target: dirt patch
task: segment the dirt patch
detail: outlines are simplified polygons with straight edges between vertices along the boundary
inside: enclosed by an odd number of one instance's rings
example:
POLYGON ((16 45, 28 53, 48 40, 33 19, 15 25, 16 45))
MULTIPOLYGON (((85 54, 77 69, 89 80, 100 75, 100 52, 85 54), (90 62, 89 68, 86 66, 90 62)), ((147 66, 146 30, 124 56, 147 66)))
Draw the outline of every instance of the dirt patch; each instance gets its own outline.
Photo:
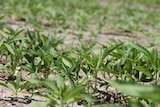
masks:
POLYGON ((0 86, 0 103, 1 107, 31 107, 28 105, 32 102, 37 101, 45 102, 47 100, 43 98, 38 96, 33 96, 32 98, 30 97, 31 95, 23 93, 19 93, 18 97, 17 95, 16 97, 12 91, 0 86))

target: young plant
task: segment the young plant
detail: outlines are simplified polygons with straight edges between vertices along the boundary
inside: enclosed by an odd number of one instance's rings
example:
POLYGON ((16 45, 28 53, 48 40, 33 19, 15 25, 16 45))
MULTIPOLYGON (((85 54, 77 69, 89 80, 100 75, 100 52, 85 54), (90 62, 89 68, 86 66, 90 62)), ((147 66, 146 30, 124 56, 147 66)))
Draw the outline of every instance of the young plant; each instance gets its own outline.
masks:
POLYGON ((8 81, 6 82, 0 82, 0 85, 3 86, 8 89, 12 91, 13 93, 11 94, 17 97, 20 92, 25 92, 27 88, 31 85, 28 81, 23 81, 22 78, 22 72, 18 72, 17 76, 18 77, 13 79, 13 78, 8 79, 8 81))
MULTIPOLYGON (((46 89, 42 92, 38 92, 34 94, 36 94, 47 98, 48 100, 49 98, 49 101, 45 103, 49 106, 53 106, 53 105, 57 107, 67 107, 69 105, 81 100, 83 100, 87 101, 90 106, 91 102, 95 101, 95 98, 93 97, 89 94, 85 92, 85 87, 79 84, 80 85, 76 86, 72 87, 72 86, 68 84, 68 85, 66 84, 64 79, 63 78, 60 74, 57 74, 56 79, 57 80, 53 80, 55 81, 46 78, 32 79, 32 77, 29 81, 33 84, 36 84, 38 86, 44 86, 45 88, 46 89)), ((40 102, 36 102, 37 105, 40 102)), ((36 105, 32 107, 37 107, 36 105)))

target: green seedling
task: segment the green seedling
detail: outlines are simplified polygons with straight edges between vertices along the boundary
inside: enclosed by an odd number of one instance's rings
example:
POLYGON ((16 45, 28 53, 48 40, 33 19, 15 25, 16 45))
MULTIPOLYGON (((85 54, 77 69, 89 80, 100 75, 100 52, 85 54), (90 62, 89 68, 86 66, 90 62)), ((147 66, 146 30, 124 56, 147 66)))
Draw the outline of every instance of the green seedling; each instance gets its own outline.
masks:
POLYGON ((30 79, 29 81, 34 84, 38 85, 42 86, 41 85, 45 86, 45 88, 46 88, 44 92, 38 93, 40 92, 35 93, 35 94, 45 97, 49 99, 49 102, 47 102, 47 105, 53 106, 52 105, 59 107, 66 107, 70 104, 71 104, 80 100, 86 100, 88 103, 89 104, 94 101, 95 101, 94 97, 93 97, 89 94, 85 92, 85 87, 80 85, 79 86, 71 87, 70 85, 66 85, 65 81, 64 81, 63 77, 58 74, 56 80, 57 81, 52 81, 49 79, 30 79))
POLYGON ((126 105, 130 107, 143 107, 155 107, 157 103, 159 103, 159 73, 160 68, 159 45, 159 33, 160 26, 159 22, 160 12, 158 8, 159 0, 110 0, 104 1, 94 0, 49 0, 45 1, 41 0, 24 1, 14 0, 0 0, 0 71, 0 76, 1 78, 0 85, 12 90, 17 97, 20 92, 24 92, 31 93, 28 91, 32 90, 32 96, 39 95, 48 99, 48 102, 36 102, 32 105, 33 107, 44 106, 54 106, 63 107, 70 106, 80 101, 85 106, 105 107, 108 106, 119 106, 122 104, 118 103, 111 105, 105 100, 106 94, 103 102, 92 97, 100 94, 98 91, 103 88, 103 91, 106 92, 109 85, 116 88, 124 94, 128 96, 126 105), (136 37, 137 41, 132 41, 126 40, 122 42, 117 40, 112 40, 102 43, 95 38, 104 37, 103 39, 108 39, 108 35, 118 38, 122 36, 129 37, 136 37), (64 37, 73 36, 73 43, 67 45, 64 37), (153 40, 152 44, 148 43, 148 45, 138 43, 139 40, 153 40), (28 73, 27 77, 32 77, 29 81, 23 78, 24 76, 23 72, 28 73), (8 78, 2 74, 4 70, 12 75, 8 78), (85 42, 86 38, 91 38, 91 40, 85 42), (107 81, 108 78, 114 81, 107 81), (40 91, 39 89, 44 89, 44 91, 40 91), (19 28, 24 25, 26 27, 19 28), (124 82, 117 82, 120 80, 124 82))
POLYGON ((13 92, 12 95, 17 97, 19 93, 21 93, 22 91, 22 93, 26 91, 26 90, 31 84, 28 82, 27 81, 23 82, 22 81, 22 74, 20 71, 17 75, 17 78, 11 79, 10 77, 10 81, 9 79, 5 84, 4 82, 0 82, 0 85, 3 86, 8 89, 12 91, 13 92))

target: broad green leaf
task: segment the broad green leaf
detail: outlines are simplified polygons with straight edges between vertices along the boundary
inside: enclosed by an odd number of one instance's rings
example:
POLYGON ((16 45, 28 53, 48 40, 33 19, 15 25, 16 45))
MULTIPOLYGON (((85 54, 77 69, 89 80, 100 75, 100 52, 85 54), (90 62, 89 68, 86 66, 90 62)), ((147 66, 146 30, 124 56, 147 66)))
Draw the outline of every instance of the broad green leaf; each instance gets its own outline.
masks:
POLYGON ((134 68, 140 72, 141 72, 147 76, 151 78, 152 78, 152 73, 151 75, 150 71, 145 68, 141 66, 134 66, 134 68))
POLYGON ((43 79, 42 81, 42 85, 43 83, 44 85, 52 90, 57 94, 59 93, 58 88, 53 81, 52 81, 48 79, 43 79))
POLYGON ((58 89, 54 82, 48 79, 42 79, 44 78, 37 79, 39 78, 36 79, 30 78, 28 81, 32 83, 32 84, 43 85, 49 88, 55 92, 57 95, 59 93, 58 89))
POLYGON ((66 100, 70 99, 74 99, 72 98, 77 99, 83 99, 89 102, 97 101, 96 100, 93 96, 89 94, 84 92, 84 87, 82 86, 80 87, 75 87, 71 90, 69 90, 70 92, 67 91, 67 93, 65 93, 65 98, 66 100))
POLYGON ((88 102, 93 102, 98 100, 90 94, 88 93, 83 92, 81 93, 80 93, 78 97, 87 101, 88 102))
POLYGON ((70 59, 66 57, 62 57, 62 62, 67 66, 70 68, 72 67, 72 63, 70 59))
POLYGON ((27 80, 33 84, 40 84, 40 81, 37 79, 29 78, 31 79, 27 80))
POLYGON ((14 91, 17 91, 15 90, 19 88, 16 82, 14 81, 8 81, 8 88, 14 91))
POLYGON ((34 102, 30 104, 30 107, 47 107, 48 106, 48 102, 34 102))
POLYGON ((99 104, 94 106, 95 107, 122 107, 115 104, 99 104))
POLYGON ((0 33, 2 37, 8 38, 8 34, 0 30, 0 33))
POLYGON ((25 89, 29 87, 31 84, 31 83, 27 81, 27 82, 24 83, 20 85, 21 90, 22 89, 25 89))
POLYGON ((47 62, 49 62, 53 60, 54 56, 52 55, 46 55, 46 57, 44 57, 44 60, 47 62))
POLYGON ((42 34, 41 37, 44 42, 46 42, 48 38, 46 35, 42 34))
POLYGON ((17 84, 12 81, 8 81, 8 83, 7 84, 2 82, 0 82, 0 86, 2 86, 10 90, 15 91, 16 85, 17 84))
POLYGON ((61 77, 59 73, 57 76, 57 84, 58 88, 62 91, 64 90, 65 86, 64 80, 62 76, 61 77))
POLYGON ((152 101, 160 103, 160 96, 159 98, 160 94, 160 86, 155 86, 149 85, 151 86, 136 84, 137 83, 132 83, 121 81, 120 82, 118 81, 104 80, 107 82, 112 85, 112 86, 116 88, 123 93, 127 95, 134 96, 141 98, 148 99, 152 100, 152 101))
POLYGON ((64 96, 67 98, 65 99, 71 98, 75 98, 79 97, 80 93, 82 93, 84 91, 84 87, 82 86, 80 87, 76 87, 69 92, 65 93, 68 95, 64 96))
POLYGON ((131 107, 151 107, 148 105, 149 106, 144 106, 141 102, 134 99, 131 99, 129 102, 128 106, 131 107))
POLYGON ((74 98, 69 98, 71 99, 67 99, 66 102, 68 104, 70 104, 76 101, 75 100, 74 98))
POLYGON ((0 86, 2 86, 9 89, 8 85, 6 83, 0 82, 0 86))
POLYGON ((9 45, 5 43, 4 45, 5 45, 9 52, 13 55, 15 54, 15 53, 12 47, 9 45))

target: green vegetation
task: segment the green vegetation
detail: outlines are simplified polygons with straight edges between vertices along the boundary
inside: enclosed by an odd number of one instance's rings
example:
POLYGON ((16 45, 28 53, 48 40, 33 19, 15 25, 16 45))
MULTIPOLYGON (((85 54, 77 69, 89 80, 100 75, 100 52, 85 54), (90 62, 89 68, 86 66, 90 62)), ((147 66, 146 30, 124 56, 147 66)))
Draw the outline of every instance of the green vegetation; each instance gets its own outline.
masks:
POLYGON ((160 10, 158 6, 160 4, 159 0, 99 0, 46 0, 1 0, 0 13, 0 71, 7 72, 10 74, 6 80, 0 81, 0 85, 12 91, 17 98, 19 93, 28 93, 32 96, 37 95, 46 98, 47 102, 38 102, 38 101, 31 103, 31 106, 36 107, 40 105, 43 107, 66 107, 77 103, 87 107, 115 107, 119 106, 140 107, 157 107, 160 103, 160 88, 159 84, 160 62, 159 46, 160 37, 158 36, 160 27, 159 19, 160 15, 160 10), (109 32, 116 33, 122 32, 122 36, 134 35, 134 33, 140 33, 144 37, 136 37, 134 41, 129 39, 123 40, 108 40, 105 44, 97 40, 100 34, 104 34, 109 32), (138 43, 142 39, 151 41, 155 41, 152 44, 148 43, 149 44, 138 43), (114 95, 108 94, 108 88, 116 88, 114 95), (69 43, 65 43, 68 36, 74 36, 75 39, 69 40, 69 43), (111 101, 111 97, 115 97, 114 101, 111 101), (91 41, 87 41, 86 38, 91 38, 91 41), (24 78, 24 72, 28 74, 24 78), (99 98, 101 93, 103 98, 99 98), (115 96, 120 94, 120 98, 115 96))

